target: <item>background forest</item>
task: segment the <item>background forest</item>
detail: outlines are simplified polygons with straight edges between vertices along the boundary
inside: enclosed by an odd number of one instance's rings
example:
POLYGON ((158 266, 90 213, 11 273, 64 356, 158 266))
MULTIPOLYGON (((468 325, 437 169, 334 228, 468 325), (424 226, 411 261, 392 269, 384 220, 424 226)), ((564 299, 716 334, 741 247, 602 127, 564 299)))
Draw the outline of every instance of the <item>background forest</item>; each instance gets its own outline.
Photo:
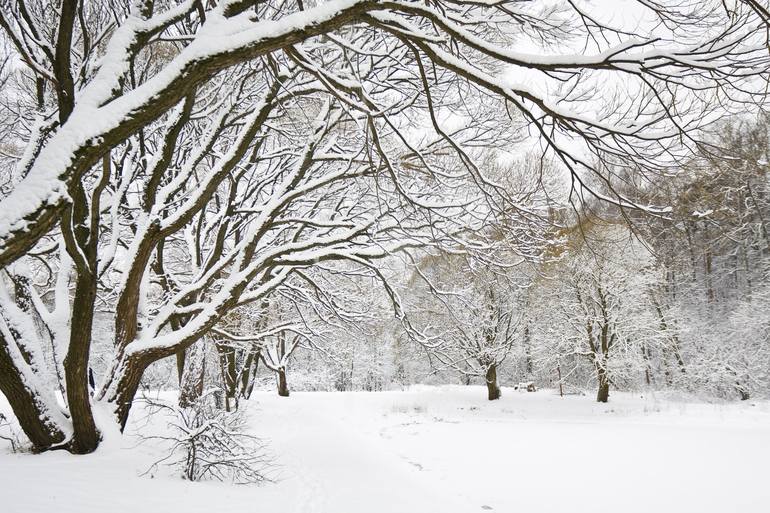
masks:
MULTIPOLYGON (((380 267, 403 300, 407 326, 394 317, 392 304, 376 293, 377 283, 368 278, 352 278, 344 290, 347 319, 336 318, 312 327, 303 323, 313 313, 271 304, 262 307, 280 313, 278 319, 309 332, 268 335, 257 347, 255 355, 236 343, 226 360, 240 380, 251 363, 262 388, 276 386, 281 394, 287 393, 287 369, 295 390, 389 390, 420 383, 484 384, 516 386, 524 381, 570 393, 596 389, 600 401, 606 401, 610 390, 673 390, 705 398, 742 399, 768 396, 770 373, 768 262, 767 220, 770 213, 768 183, 768 121, 763 117, 724 122, 708 151, 688 163, 686 171, 654 185, 657 202, 676 206, 664 216, 638 216, 595 201, 582 203, 578 209, 557 200, 566 196, 555 179, 518 183, 551 220, 537 261, 490 268, 487 260, 460 255, 422 254, 412 263, 393 258, 380 267)), ((147 389, 174 386, 170 362, 159 363, 146 378, 147 389)), ((220 354, 213 344, 208 351, 207 386, 222 384, 220 354)), ((234 321, 233 328, 247 333, 257 315, 234 321)), ((514 175, 528 164, 519 161, 506 170, 514 175)))

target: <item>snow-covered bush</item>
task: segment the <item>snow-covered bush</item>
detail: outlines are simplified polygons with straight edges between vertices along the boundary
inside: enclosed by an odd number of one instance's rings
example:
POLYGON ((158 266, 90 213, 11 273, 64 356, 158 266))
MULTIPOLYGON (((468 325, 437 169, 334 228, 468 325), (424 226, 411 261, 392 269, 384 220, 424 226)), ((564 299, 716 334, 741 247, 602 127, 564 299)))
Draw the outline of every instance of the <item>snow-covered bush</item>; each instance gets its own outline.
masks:
POLYGON ((191 481, 216 480, 240 484, 257 483, 269 480, 265 474, 270 465, 263 442, 258 438, 245 432, 246 418, 243 410, 225 412, 215 404, 213 394, 207 394, 189 406, 184 408, 145 398, 149 411, 167 415, 167 432, 161 435, 139 435, 142 440, 159 440, 166 443, 165 455, 153 463, 146 472, 153 475, 160 466, 168 466, 180 471, 183 478, 191 481))

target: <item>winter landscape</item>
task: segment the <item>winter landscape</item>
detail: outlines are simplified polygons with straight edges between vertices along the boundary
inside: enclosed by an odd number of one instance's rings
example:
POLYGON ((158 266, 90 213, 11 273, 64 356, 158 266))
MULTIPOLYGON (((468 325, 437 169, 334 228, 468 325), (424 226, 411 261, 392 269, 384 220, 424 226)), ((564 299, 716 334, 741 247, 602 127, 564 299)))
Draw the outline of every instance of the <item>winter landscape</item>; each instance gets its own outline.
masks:
MULTIPOLYGON (((4 455, 0 463, 5 511, 134 512, 139 506, 144 511, 257 511, 312 512, 366 511, 375 513, 432 511, 453 512, 583 510, 583 504, 598 512, 703 511, 763 511, 770 500, 766 466, 770 453, 770 406, 766 403, 705 404, 651 394, 618 393, 607 406, 585 396, 560 397, 551 389, 528 394, 505 388, 500 401, 479 402, 480 386, 419 387, 395 392, 296 392, 288 402, 273 393, 256 392, 248 403, 249 431, 263 437, 272 459, 266 473, 274 482, 255 487, 206 482, 190 483, 163 469, 141 476, 163 453, 162 444, 140 444, 130 428, 125 435, 106 442, 83 462, 57 451, 34 458, 23 454, 4 455), (35 483, 46 483, 42 491, 35 483)), ((153 418, 151 426, 142 422, 141 430, 164 433, 163 421, 153 418)))
POLYGON ((770 2, 761 0, 1 0, 0 5, 0 512, 280 512, 376 513, 459 512, 770 512, 770 2))

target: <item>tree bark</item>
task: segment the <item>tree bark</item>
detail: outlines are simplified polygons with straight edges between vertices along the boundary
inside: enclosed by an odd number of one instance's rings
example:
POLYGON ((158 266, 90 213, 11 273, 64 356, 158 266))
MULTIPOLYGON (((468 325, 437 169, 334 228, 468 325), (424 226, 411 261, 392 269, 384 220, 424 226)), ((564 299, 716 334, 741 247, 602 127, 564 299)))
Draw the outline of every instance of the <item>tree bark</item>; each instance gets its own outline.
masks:
POLYGON ((176 352, 175 357, 177 371, 178 383, 181 387, 184 372, 186 356, 186 349, 183 348, 176 352))
POLYGON ((740 397, 740 400, 743 401, 749 400, 751 397, 749 390, 739 381, 736 381, 735 385, 740 397))
POLYGON ((122 433, 126 426, 133 401, 136 394, 144 372, 147 367, 154 360, 149 358, 145 360, 138 357, 129 357, 121 365, 117 374, 111 378, 115 380, 114 390, 110 389, 109 396, 107 396, 107 401, 115 405, 114 410, 117 419, 122 433))
POLYGON ((597 369, 598 381, 599 384, 598 389, 597 398, 597 402, 601 402, 605 403, 608 402, 609 394, 609 389, 610 385, 608 377, 606 371, 602 366, 597 369))
POLYGON ((102 157, 102 177, 89 194, 80 182, 69 190, 72 201, 71 207, 66 209, 60 224, 67 251, 75 263, 76 281, 70 321, 70 338, 67 352, 63 363, 68 407, 70 412, 74 433, 69 449, 76 454, 92 453, 98 447, 101 437, 93 417, 89 384, 89 361, 98 284, 98 253, 100 196, 106 185, 111 172, 109 152, 102 157))
POLYGON ((278 377, 278 395, 282 397, 288 397, 290 394, 287 382, 286 375, 286 371, 284 367, 280 367, 277 373, 278 377))
POLYGON ((527 377, 531 377, 534 369, 534 365, 531 352, 531 337, 529 327, 529 325, 526 325, 524 331, 524 344, 526 368, 527 377))
POLYGON ((71 452, 78 454, 85 454, 93 452, 98 446, 101 437, 94 421, 91 405, 91 398, 88 381, 88 370, 94 311, 94 306, 96 295, 96 283, 95 278, 91 274, 78 276, 72 311, 70 342, 64 362, 65 377, 68 407, 70 411, 74 432, 74 437, 70 445, 71 452))
POLYGON ((649 350, 645 344, 642 344, 641 349, 642 356, 644 361, 645 368, 644 372, 645 380, 645 384, 650 387, 652 380, 652 371, 650 363, 650 359, 649 350))
POLYGON ((66 438, 64 429, 52 416, 48 409, 52 403, 53 397, 46 399, 30 379, 24 379, 25 372, 17 366, 18 361, 11 357, 10 349, 7 344, 15 342, 7 341, 0 333, 0 390, 8 401, 22 429, 32 444, 35 452, 42 452, 64 442, 66 438))
POLYGON ((486 372, 486 382, 488 393, 488 400, 498 400, 501 396, 501 391, 498 385, 497 380, 497 370, 495 364, 489 366, 486 372))
POLYGON ((260 351, 258 349, 249 351, 244 364, 240 379, 240 396, 244 399, 249 399, 253 389, 258 367, 260 357, 259 356, 260 351))
POLYGON ((234 348, 226 344, 217 343, 216 345, 220 360, 220 364, 222 376, 223 386, 225 394, 225 410, 229 412, 233 408, 238 409, 238 395, 236 392, 238 382, 236 368, 236 352, 234 348))
POLYGON ((198 400, 203 393, 205 369, 205 350, 204 341, 190 346, 181 386, 180 384, 179 406, 186 407, 190 406, 198 400))

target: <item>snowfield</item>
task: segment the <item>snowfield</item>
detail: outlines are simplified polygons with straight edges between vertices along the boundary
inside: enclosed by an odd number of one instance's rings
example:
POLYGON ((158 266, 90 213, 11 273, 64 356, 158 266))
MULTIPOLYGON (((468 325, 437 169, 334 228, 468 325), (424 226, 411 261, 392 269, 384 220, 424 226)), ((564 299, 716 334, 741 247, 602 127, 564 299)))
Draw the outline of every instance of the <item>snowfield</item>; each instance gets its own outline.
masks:
MULTIPOLYGON (((110 436, 94 455, 75 456, 61 452, 39 455, 12 454, 6 442, 0 440, 0 510, 5 513, 178 512, 364 513, 581 512, 725 512, 770 512, 770 403, 761 401, 711 404, 675 401, 651 394, 613 393, 609 404, 596 404, 591 395, 560 398, 549 390, 526 394, 504 388, 501 401, 487 402, 482 387, 420 387, 401 392, 295 393, 286 399, 267 392, 256 393, 247 406, 253 433, 267 439, 274 459, 270 474, 275 482, 262 485, 232 486, 216 482, 191 483, 182 480, 165 467, 151 475, 140 475, 163 453, 155 441, 138 445, 135 436, 110 436)), ((164 423, 154 416, 143 429, 159 429, 164 423)), ((131 426, 145 423, 138 407, 131 426)), ((0 411, 10 412, 3 398, 0 411)))

